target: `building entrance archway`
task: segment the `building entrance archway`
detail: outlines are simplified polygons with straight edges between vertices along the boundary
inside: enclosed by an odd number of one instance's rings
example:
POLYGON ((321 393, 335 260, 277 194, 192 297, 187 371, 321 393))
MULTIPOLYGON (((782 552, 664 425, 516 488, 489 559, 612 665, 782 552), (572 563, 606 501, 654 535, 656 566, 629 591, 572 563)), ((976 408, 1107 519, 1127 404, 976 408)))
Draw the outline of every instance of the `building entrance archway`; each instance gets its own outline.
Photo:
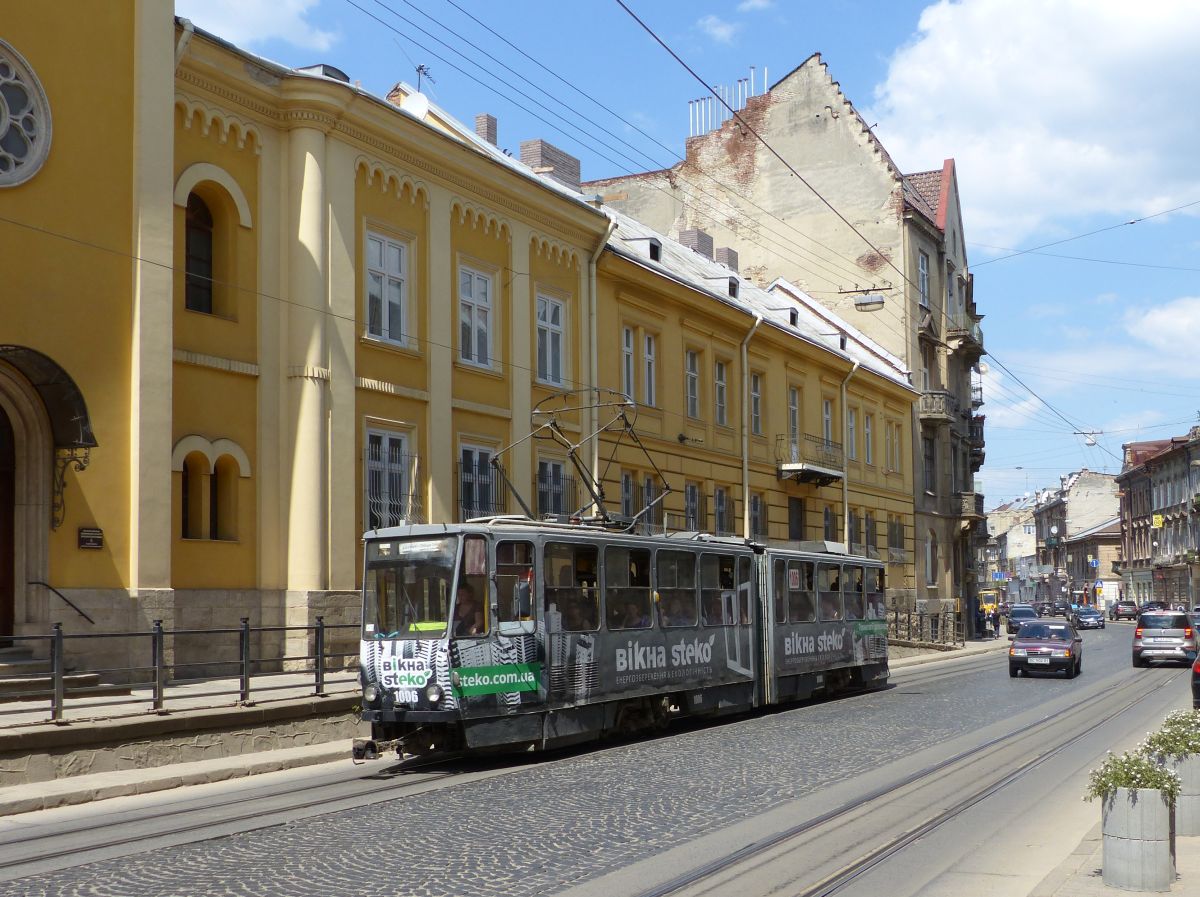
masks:
POLYGON ((14 565, 15 545, 15 445, 12 425, 4 409, 0 406, 0 644, 14 634, 16 586, 14 565))

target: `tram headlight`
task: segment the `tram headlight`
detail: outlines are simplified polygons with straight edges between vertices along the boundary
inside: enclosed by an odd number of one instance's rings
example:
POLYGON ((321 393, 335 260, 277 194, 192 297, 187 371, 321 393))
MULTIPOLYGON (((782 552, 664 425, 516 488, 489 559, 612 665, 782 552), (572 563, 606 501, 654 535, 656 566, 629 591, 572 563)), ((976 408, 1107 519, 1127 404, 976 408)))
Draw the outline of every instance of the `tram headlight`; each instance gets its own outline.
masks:
POLYGON ((373 683, 369 683, 363 687, 363 700, 366 705, 374 705, 379 701, 381 694, 379 687, 373 683))
POLYGON ((443 699, 443 691, 441 687, 435 683, 427 686, 425 690, 425 695, 428 701, 432 704, 437 704, 443 699))

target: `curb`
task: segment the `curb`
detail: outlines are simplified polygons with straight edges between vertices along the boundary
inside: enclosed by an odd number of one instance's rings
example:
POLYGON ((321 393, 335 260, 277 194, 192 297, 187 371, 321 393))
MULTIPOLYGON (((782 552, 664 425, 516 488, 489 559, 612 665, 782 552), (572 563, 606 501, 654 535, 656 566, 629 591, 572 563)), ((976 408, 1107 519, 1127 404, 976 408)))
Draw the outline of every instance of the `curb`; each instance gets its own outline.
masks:
MULTIPOLYGON (((986 647, 957 649, 949 651, 938 651, 927 654, 910 656, 889 661, 889 670, 901 669, 913 666, 950 661, 975 656, 994 653, 1007 648, 1009 643, 1004 638, 992 640, 986 647)), ((981 644, 975 642, 971 644, 981 644)))
POLYGON ((210 783, 264 773, 350 759, 351 738, 337 741, 150 768, 129 769, 0 788, 0 817, 86 803, 116 797, 150 793, 185 786, 210 783))

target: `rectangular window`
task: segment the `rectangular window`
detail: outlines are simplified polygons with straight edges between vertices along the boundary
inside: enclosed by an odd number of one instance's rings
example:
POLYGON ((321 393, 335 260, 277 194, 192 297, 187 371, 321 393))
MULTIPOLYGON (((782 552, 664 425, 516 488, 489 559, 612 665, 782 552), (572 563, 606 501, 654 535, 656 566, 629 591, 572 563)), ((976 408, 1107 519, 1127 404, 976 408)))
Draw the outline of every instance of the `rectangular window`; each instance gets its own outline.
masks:
POLYGON ((567 506, 573 503, 573 497, 567 497, 567 479, 563 462, 552 460, 539 460, 537 476, 537 512, 540 515, 548 514, 563 515, 574 509, 567 506))
POLYGON ((699 354, 693 350, 687 350, 685 361, 685 379, 686 413, 689 418, 699 418, 699 354))
POLYGON ((497 622, 503 627, 507 623, 527 623, 525 630, 531 632, 534 613, 533 601, 536 594, 534 571, 534 544, 527 541, 502 541, 496 545, 496 581, 498 601, 497 622))
POLYGON ((873 557, 872 552, 877 550, 876 520, 873 512, 867 512, 865 519, 865 540, 866 554, 873 557))
POLYGON ((828 399, 824 399, 822 405, 822 413, 823 439, 827 445, 832 442, 833 428, 832 402, 828 399))
POLYGON ((650 551, 646 549, 619 547, 610 545, 604 548, 604 593, 608 628, 612 630, 642 629, 651 627, 651 612, 650 551))
POLYGON ((652 408, 656 403, 655 358, 655 337, 651 335, 645 335, 644 342, 644 404, 652 408))
POLYGON ((365 497, 366 511, 365 516, 366 528, 371 530, 400 525, 405 522, 418 522, 418 504, 411 490, 416 477, 416 458, 407 453, 405 435, 370 429, 367 434, 365 497))
POLYGON ((502 506, 490 462, 493 454, 491 449, 463 445, 460 454, 459 489, 460 519, 464 520, 472 518, 502 513, 502 506))
POLYGON ((935 447, 934 440, 930 437, 922 437, 924 469, 924 484, 926 492, 932 494, 936 492, 935 447))
POLYGON ((642 489, 642 508, 646 510, 642 523, 643 531, 647 533, 661 532, 662 510, 662 502, 657 501, 660 493, 653 476, 647 475, 644 479, 642 489))
POLYGON ((735 557, 710 554, 703 554, 701 558, 701 612, 703 626, 733 625, 736 619, 736 600, 735 557))
POLYGON ((632 328, 624 327, 622 333, 622 391, 627 398, 632 401, 634 397, 634 334, 632 328))
POLYGON ((402 345, 407 343, 405 315, 406 253, 406 245, 374 233, 367 233, 367 243, 366 314, 369 334, 402 345))
POLYGON ((751 416, 751 430, 754 435, 763 435, 763 429, 761 409, 762 381, 762 376, 756 373, 751 375, 750 382, 751 416))
POLYGON ((658 606, 662 627, 694 626, 697 621, 698 596, 697 592, 696 557, 692 552, 660 551, 656 555, 658 606))
POLYGON ((714 493, 714 523, 716 535, 730 535, 729 523, 728 494, 726 489, 722 487, 716 487, 714 493))
POLYGON ((727 364, 722 361, 716 361, 714 367, 714 390, 716 423, 721 426, 727 425, 727 364))
POLYGON ((855 409, 848 409, 847 414, 847 457, 851 460, 857 460, 857 413, 855 409))
POLYGON ((804 539, 804 500, 799 498, 788 497, 788 539, 792 541, 800 541, 804 539))
POLYGON ((756 493, 751 495, 750 515, 751 519, 751 536, 757 540, 765 542, 768 534, 767 507, 764 497, 756 493))
POLYGON ((864 459, 866 464, 870 465, 874 465, 873 436, 873 432, 874 428, 873 423, 874 416, 871 414, 864 415, 864 459))
POLYGON ((544 548, 544 595, 547 612, 558 612, 561 629, 565 631, 595 631, 599 624, 599 601, 597 547, 589 545, 547 542, 544 548))
POLYGON ((621 513, 627 520, 632 518, 634 514, 633 475, 627 472, 622 472, 621 477, 621 513))
POLYGON ((689 531, 699 531, 701 527, 699 508, 700 504, 699 497, 700 488, 697 483, 687 482, 684 488, 684 530, 689 531))
POLYGON ((928 310, 929 306, 929 257, 925 252, 921 251, 918 257, 918 277, 919 299, 920 305, 928 310))
POLYGON ((469 363, 487 367, 491 367, 491 354, 492 334, 491 330, 492 292, 491 277, 462 265, 459 271, 460 333, 460 359, 469 363))
POLYGON ((560 386, 563 381, 564 325, 564 308, 562 302, 542 296, 537 296, 537 378, 542 382, 560 386))
POLYGON ((788 389, 788 428, 790 461, 797 464, 800 459, 800 405, 799 390, 794 387, 788 389))

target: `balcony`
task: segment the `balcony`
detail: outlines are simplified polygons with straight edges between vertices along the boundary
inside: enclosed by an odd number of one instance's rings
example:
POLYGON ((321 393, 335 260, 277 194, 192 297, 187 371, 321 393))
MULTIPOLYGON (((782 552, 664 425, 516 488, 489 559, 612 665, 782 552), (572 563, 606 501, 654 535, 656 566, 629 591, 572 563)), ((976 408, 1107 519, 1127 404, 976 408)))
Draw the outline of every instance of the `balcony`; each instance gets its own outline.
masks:
POLYGON ((465 464, 460 462, 456 465, 458 486, 458 519, 461 523, 474 518, 500 515, 505 513, 505 490, 500 472, 493 469, 489 461, 483 461, 477 464, 465 464))
POLYGON ((379 443, 374 443, 366 450, 365 459, 366 481, 365 528, 369 530, 426 522, 422 499, 427 487, 420 456, 388 451, 379 443))
POLYGON ((985 446, 984 429, 985 415, 973 415, 970 420, 969 427, 968 443, 970 455, 970 461, 972 472, 976 472, 982 467, 985 457, 985 446))
POLYGON ((958 515, 963 521, 972 524, 981 519, 986 519, 983 508, 984 495, 972 492, 963 491, 958 493, 959 502, 958 515))
POLYGON ((533 491, 536 498, 535 514, 538 519, 553 518, 566 518, 583 510, 578 506, 579 492, 575 478, 561 474, 560 469, 536 475, 534 480, 533 491))
POLYGON ((806 434, 797 440, 786 434, 777 434, 776 439, 776 451, 777 475, 779 479, 792 479, 799 483, 808 483, 824 487, 844 478, 843 448, 840 443, 806 434))
POLYGON ((923 392, 920 398, 920 417, 922 421, 951 423, 956 418, 958 411, 958 402, 952 394, 943 390, 932 390, 923 392))
POLYGON ((981 383, 972 384, 971 391, 971 400, 972 408, 976 409, 980 407, 984 404, 983 392, 983 388, 981 383))
POLYGON ((950 319, 946 337, 947 342, 954 351, 962 352, 970 364, 974 364, 984 353, 982 330, 979 323, 968 316, 956 316, 950 319))
POLYGON ((901 548, 888 547, 888 565, 908 565, 912 564, 912 554, 909 550, 901 548))

